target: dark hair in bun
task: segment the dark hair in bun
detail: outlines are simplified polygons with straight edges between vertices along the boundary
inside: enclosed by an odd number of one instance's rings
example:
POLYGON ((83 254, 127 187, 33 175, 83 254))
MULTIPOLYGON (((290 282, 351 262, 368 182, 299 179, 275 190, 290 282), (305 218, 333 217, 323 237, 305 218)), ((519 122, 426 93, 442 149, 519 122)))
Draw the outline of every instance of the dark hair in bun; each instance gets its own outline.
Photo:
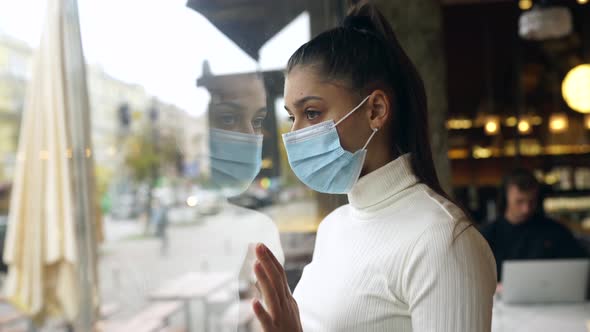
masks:
POLYGON ((343 28, 354 29, 361 31, 370 32, 376 32, 375 27, 370 17, 366 16, 346 16, 342 24, 343 28))

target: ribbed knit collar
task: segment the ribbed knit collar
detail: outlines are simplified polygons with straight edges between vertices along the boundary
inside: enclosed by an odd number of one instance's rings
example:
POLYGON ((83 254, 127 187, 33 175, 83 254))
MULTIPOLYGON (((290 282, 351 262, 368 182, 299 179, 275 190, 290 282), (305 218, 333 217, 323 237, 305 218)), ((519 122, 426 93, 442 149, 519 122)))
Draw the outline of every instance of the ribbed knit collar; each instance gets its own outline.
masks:
POLYGON ((362 212, 373 212, 381 208, 379 204, 398 194, 404 190, 418 183, 418 179, 414 174, 411 164, 410 154, 405 154, 372 172, 361 177, 353 187, 350 193, 348 193, 348 200, 353 208, 362 212))

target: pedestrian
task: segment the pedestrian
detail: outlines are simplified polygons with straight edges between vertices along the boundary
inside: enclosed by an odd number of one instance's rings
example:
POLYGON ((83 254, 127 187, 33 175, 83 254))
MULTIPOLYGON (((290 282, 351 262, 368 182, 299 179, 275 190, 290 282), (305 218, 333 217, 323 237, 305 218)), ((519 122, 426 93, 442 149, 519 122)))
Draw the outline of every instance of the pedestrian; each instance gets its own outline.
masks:
POLYGON ((168 224, 168 213, 169 207, 166 203, 163 198, 158 195, 156 195, 153 200, 153 208, 152 219, 151 223, 155 228, 155 235, 160 239, 161 243, 161 249, 160 251, 162 256, 165 256, 168 250, 168 236, 167 232, 168 224))

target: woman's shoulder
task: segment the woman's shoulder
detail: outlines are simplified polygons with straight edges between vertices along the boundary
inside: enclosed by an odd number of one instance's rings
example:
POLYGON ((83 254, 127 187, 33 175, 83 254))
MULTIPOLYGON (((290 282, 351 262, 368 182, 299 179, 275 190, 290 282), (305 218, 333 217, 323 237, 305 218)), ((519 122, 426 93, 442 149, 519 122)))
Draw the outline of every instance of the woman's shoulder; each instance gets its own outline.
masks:
POLYGON ((343 218, 347 218, 349 215, 349 210, 350 204, 345 204, 336 208, 326 215, 321 221, 318 226, 317 233, 326 232, 326 229, 332 227, 330 226, 343 218))
POLYGON ((411 230, 414 238, 429 232, 434 229, 453 229, 455 225, 468 223, 468 219, 464 212, 450 200, 438 194, 425 185, 420 185, 420 187, 403 200, 397 203, 398 207, 391 209, 388 218, 397 219, 401 224, 404 230, 411 230))
POLYGON ((471 251, 487 259, 493 256, 486 241, 466 215, 461 208, 448 199, 428 188, 423 190, 417 203, 415 203, 419 206, 413 214, 417 220, 421 220, 420 225, 412 240, 412 247, 423 247, 440 254, 445 255, 451 252, 460 253, 467 253, 471 251))
POLYGON ((485 275, 489 276, 490 284, 496 280, 496 266, 494 256, 487 242, 476 228, 467 221, 458 221, 454 223, 434 223, 430 225, 415 239, 407 252, 406 270, 412 270, 419 266, 429 269, 436 274, 447 269, 452 265, 455 274, 469 273, 474 269, 485 271, 485 275))
POLYGON ((431 189, 427 187, 422 191, 424 201, 426 201, 425 205, 430 206, 430 211, 431 211, 442 217, 437 219, 439 222, 442 221, 453 223, 464 221, 468 219, 463 210, 450 200, 431 189))
POLYGON ((225 224, 231 224, 231 230, 237 233, 242 231, 246 234, 255 233, 261 238, 268 237, 274 238, 279 232, 277 225, 269 216, 258 211, 249 209, 229 203, 223 207, 225 213, 217 217, 225 224))

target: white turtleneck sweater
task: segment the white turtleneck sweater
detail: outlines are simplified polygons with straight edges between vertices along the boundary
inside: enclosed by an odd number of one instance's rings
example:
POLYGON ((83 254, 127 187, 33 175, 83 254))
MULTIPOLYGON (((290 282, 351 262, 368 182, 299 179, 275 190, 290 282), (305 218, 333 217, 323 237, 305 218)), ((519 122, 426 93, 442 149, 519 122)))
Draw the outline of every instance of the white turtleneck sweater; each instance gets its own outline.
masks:
POLYGON ((298 304, 304 332, 324 331, 467 332, 485 332, 491 329, 492 299, 496 286, 496 269, 493 255, 487 243, 473 226, 468 227, 466 218, 460 209, 425 185, 419 183, 411 168, 409 155, 405 155, 360 178, 348 196, 350 203, 333 211, 319 226, 312 262, 305 267, 301 279, 293 294, 298 304))

